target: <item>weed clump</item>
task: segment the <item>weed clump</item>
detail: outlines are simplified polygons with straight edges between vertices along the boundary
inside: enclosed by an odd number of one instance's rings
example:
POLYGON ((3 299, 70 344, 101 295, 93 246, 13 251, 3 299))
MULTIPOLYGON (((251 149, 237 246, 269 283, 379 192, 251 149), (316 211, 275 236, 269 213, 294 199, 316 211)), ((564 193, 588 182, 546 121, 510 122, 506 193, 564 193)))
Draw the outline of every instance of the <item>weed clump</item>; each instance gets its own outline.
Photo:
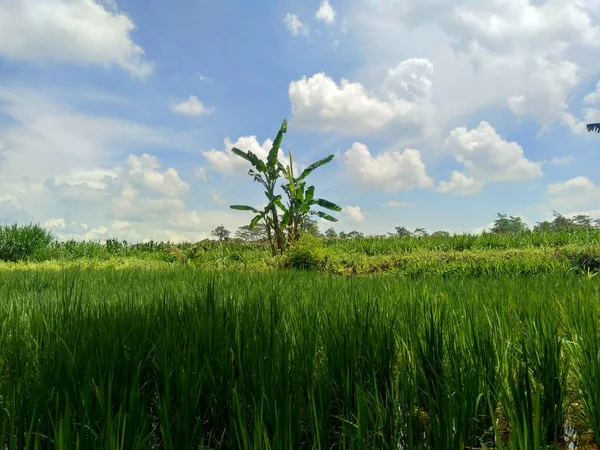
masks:
POLYGON ((14 224, 10 225, 0 225, 0 260, 11 262, 15 262, 32 259, 38 253, 48 248, 53 240, 51 233, 37 224, 21 225, 14 224))
POLYGON ((302 270, 320 270, 325 267, 326 257, 325 251, 321 242, 318 238, 308 234, 303 234, 298 241, 291 244, 286 254, 285 264, 287 267, 302 270))

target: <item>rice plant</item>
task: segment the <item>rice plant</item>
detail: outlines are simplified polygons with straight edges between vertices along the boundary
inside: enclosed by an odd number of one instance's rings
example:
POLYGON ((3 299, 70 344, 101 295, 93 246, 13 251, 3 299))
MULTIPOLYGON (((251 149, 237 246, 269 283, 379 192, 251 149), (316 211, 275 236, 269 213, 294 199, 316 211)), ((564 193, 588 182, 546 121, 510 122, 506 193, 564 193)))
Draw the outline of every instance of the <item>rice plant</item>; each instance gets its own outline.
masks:
POLYGON ((599 439, 598 326, 600 291, 597 278, 580 278, 568 274, 455 278, 428 275, 413 279, 387 276, 344 278, 309 272, 251 273, 201 270, 181 265, 164 270, 140 269, 1 271, 0 279, 0 439, 7 449, 278 449, 387 449, 546 448, 561 444, 563 426, 575 426, 582 446, 588 429, 599 439), (585 423, 566 412, 581 403, 585 423))

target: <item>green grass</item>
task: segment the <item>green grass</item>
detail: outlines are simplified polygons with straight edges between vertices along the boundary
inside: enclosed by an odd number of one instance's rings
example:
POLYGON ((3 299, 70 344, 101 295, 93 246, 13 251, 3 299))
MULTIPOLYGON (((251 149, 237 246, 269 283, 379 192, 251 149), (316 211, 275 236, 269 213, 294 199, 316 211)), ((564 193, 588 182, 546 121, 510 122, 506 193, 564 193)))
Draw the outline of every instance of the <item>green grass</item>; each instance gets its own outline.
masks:
POLYGON ((0 438, 9 449, 207 449, 211 448, 244 449, 453 449, 493 447, 539 449, 560 443, 563 424, 576 427, 579 436, 599 437, 600 361, 600 285, 597 278, 576 277, 565 274, 466 278, 429 276, 408 279, 386 276, 344 278, 307 272, 280 271, 271 273, 213 272, 162 263, 159 269, 51 270, 1 271, 0 278, 0 438))

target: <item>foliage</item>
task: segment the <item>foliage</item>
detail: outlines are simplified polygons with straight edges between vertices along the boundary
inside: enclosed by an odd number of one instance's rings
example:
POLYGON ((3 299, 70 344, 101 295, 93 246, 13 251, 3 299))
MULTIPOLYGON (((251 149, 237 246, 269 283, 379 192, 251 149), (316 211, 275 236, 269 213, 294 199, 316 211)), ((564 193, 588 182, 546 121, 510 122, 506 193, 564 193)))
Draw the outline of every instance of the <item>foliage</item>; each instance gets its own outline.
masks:
POLYGON ((286 255, 286 266, 297 269, 323 269, 325 262, 325 253, 320 240, 311 234, 306 233, 301 235, 299 239, 291 244, 286 255))
POLYGON ((211 235, 218 238, 219 241, 223 241, 229 239, 231 234, 232 233, 228 230, 222 225, 221 225, 212 230, 211 235))
POLYGON ((15 224, 10 225, 0 225, 0 260, 9 261, 13 261, 29 260, 44 250, 52 243, 53 239, 51 233, 37 224, 32 224, 21 226, 15 224))
POLYGON ((338 235, 334 228, 331 227, 325 231, 324 236, 328 239, 334 239, 338 237, 338 235))
POLYGON ((534 228, 534 230, 544 232, 558 232, 562 231, 591 229, 600 227, 600 219, 593 220, 588 215, 577 215, 571 218, 568 218, 553 210, 554 219, 551 221, 546 221, 538 222, 534 228))
POLYGON ((258 223, 254 228, 250 228, 248 225, 239 227, 235 234, 235 237, 244 241, 249 242, 267 241, 268 237, 265 223, 258 223))
POLYGON ((231 205, 230 208, 242 211, 250 211, 256 214, 250 223, 248 228, 253 228, 261 221, 265 223, 273 257, 278 253, 283 253, 285 248, 283 231, 280 222, 277 207, 281 202, 281 196, 275 194, 275 189, 277 182, 280 177, 283 167, 278 159, 278 154, 283 137, 283 134, 287 132, 287 121, 284 120, 268 154, 267 161, 264 161, 250 151, 245 152, 235 147, 232 150, 233 153, 249 162, 252 166, 248 173, 254 180, 262 185, 265 189, 264 193, 267 198, 267 204, 261 212, 253 207, 245 205, 231 205))
POLYGON ((476 279, 421 277, 417 282, 394 277, 334 278, 313 273, 242 274, 205 272, 171 265, 167 270, 76 270, 0 273, 1 372, 0 395, 0 439, 8 449, 128 449, 271 448, 364 449, 545 448, 559 444, 555 431, 563 421, 578 432, 580 448, 586 448, 585 433, 589 427, 599 439, 598 328, 600 314, 597 282, 567 276, 491 277, 476 279))
POLYGON ((318 206, 331 211, 342 211, 339 206, 327 200, 314 197, 315 191, 315 186, 307 186, 305 180, 311 172, 333 160, 333 154, 310 165, 297 177, 294 175, 293 154, 289 153, 289 164, 286 168, 279 160, 278 155, 283 137, 287 130, 287 121, 284 119, 265 162, 250 151, 245 152, 237 148, 232 149, 233 153, 250 162, 253 168, 248 173, 256 181, 264 186, 268 204, 262 211, 248 205, 230 205, 232 209, 243 211, 250 211, 256 214, 249 225, 249 229, 256 227, 259 222, 264 221, 271 248, 272 254, 283 253, 286 247, 297 240, 303 232, 309 231, 310 224, 309 216, 315 215, 330 222, 338 220, 323 211, 313 210, 313 206, 318 206), (287 197, 287 206, 282 201, 282 195, 275 195, 275 188, 278 180, 282 175, 288 183, 282 185, 283 190, 287 197))
POLYGON ((516 234, 521 233, 527 230, 527 225, 523 222, 522 218, 517 216, 513 216, 507 217, 507 214, 497 213, 498 218, 494 221, 494 225, 490 232, 497 234, 516 234))
POLYGON ((293 155, 290 150, 289 155, 290 164, 285 169, 284 174, 287 181, 282 187, 287 197, 288 201, 287 205, 279 204, 283 211, 282 226, 288 228, 288 235, 289 244, 296 242, 300 237, 302 233, 309 231, 312 223, 314 229, 314 222, 311 222, 310 215, 315 215, 327 221, 336 222, 336 218, 325 212, 311 209, 315 206, 337 212, 341 211, 341 207, 327 200, 314 197, 315 193, 315 185, 307 186, 305 180, 309 174, 316 169, 328 163, 334 158, 333 154, 310 165, 297 177, 294 176, 293 161, 293 155))

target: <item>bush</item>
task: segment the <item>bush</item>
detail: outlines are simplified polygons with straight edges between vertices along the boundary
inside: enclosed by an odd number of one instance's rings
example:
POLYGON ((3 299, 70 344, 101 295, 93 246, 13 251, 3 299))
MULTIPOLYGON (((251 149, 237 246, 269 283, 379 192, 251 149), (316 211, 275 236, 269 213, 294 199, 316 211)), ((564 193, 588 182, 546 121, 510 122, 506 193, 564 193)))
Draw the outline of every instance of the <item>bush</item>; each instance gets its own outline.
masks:
POLYGON ((0 225, 0 260, 14 262, 31 259, 35 254, 48 248, 53 239, 51 233, 47 230, 36 224, 31 224, 22 226, 14 225, 0 225))
POLYGON ((325 251, 320 240, 317 238, 309 234, 303 234, 298 241, 292 244, 291 245, 286 255, 286 266, 297 269, 306 270, 323 269, 326 260, 325 251))

